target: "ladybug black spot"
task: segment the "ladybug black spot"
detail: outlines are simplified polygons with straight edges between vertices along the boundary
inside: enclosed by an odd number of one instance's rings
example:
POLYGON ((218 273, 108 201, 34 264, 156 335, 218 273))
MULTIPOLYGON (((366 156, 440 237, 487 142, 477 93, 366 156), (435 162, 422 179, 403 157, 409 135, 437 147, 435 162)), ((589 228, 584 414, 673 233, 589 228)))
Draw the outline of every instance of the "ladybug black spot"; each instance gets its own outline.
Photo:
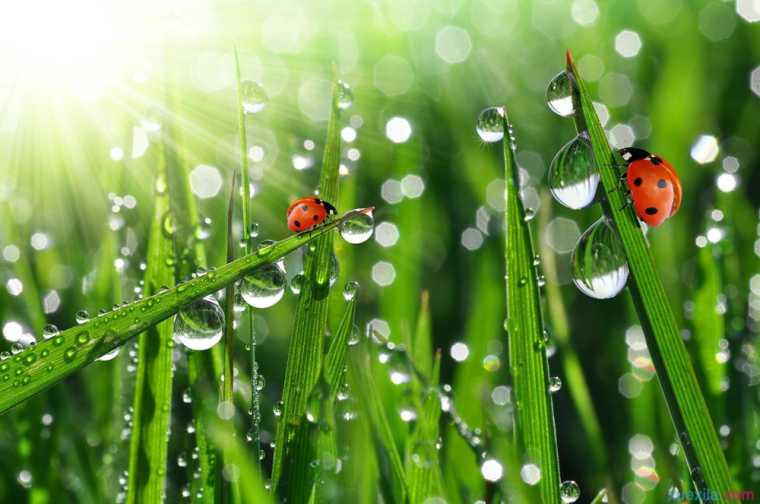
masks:
POLYGON ((663 162, 661 158, 657 156, 652 156, 651 159, 652 164, 656 165, 660 165, 663 162))
POLYGON ((667 186, 667 182, 663 179, 659 179, 657 183, 657 186, 660 188, 666 188, 667 186))
POLYGON ((319 219, 318 215, 314 214, 316 215, 313 215, 313 220, 316 221, 319 219))
POLYGON ((294 222, 296 228, 300 228, 301 226, 301 225, 300 221, 297 220, 295 221, 294 222))
POLYGON ((307 211, 309 210, 309 206, 305 204, 304 203, 301 207, 302 210, 307 211))
POLYGON ((642 182, 643 182, 641 177, 637 177, 634 181, 634 185, 639 186, 641 186, 642 182))
POLYGON ((648 207, 645 209, 645 213, 648 215, 654 215, 658 213, 658 209, 654 207, 648 207))

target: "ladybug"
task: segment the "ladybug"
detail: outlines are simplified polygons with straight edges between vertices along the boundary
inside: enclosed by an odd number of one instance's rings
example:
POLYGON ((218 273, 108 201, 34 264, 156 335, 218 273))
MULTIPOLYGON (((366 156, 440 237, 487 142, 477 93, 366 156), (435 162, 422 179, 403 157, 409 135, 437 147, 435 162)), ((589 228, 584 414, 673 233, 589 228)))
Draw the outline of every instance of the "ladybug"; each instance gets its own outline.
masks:
POLYGON ((680 181, 675 171, 669 163, 660 157, 638 148, 626 148, 619 151, 627 165, 625 177, 631 196, 635 212, 638 218, 650 226, 658 226, 678 211, 681 203, 682 190, 680 181))
POLYGON ((320 199, 316 196, 311 196, 294 200, 287 209, 288 228, 292 231, 299 232, 307 230, 325 221, 328 216, 336 214, 336 209, 329 203, 320 199))

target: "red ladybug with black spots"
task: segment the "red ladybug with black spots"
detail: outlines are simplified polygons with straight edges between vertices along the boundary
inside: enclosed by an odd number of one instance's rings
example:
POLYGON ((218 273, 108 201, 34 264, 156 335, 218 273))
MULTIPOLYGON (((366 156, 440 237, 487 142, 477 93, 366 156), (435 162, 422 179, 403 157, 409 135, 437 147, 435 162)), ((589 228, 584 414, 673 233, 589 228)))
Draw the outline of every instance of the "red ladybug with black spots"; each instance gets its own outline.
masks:
POLYGON ((309 197, 300 198, 292 202, 287 210, 288 227, 291 231, 298 232, 307 230, 325 221, 331 215, 336 214, 336 209, 329 203, 316 196, 307 196, 309 197))
POLYGON ((658 226, 678 211, 681 201, 682 190, 680 181, 675 171, 669 163, 660 157, 638 148, 624 148, 619 152, 627 164, 627 170, 625 176, 630 193, 636 215, 649 226, 658 226))

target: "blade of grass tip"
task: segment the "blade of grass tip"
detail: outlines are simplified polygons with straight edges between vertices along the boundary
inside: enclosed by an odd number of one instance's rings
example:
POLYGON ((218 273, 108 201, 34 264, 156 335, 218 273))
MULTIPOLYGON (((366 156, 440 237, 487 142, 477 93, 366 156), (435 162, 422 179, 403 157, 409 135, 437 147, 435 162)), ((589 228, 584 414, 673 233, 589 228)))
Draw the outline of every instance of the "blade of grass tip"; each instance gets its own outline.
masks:
POLYGON ((698 491, 716 492, 721 498, 733 486, 726 462, 707 407, 665 290, 655 268, 654 260, 634 213, 625 200, 624 192, 620 190, 619 174, 616 167, 624 165, 622 158, 610 146, 594 109, 590 95, 574 64, 572 54, 567 51, 567 69, 575 81, 574 101, 577 112, 575 116, 579 129, 587 130, 590 138, 603 193, 602 205, 607 216, 611 218, 620 237, 627 257, 630 272, 629 287, 657 373, 660 384, 695 484, 698 491))
POLYGON ((346 357, 348 353, 350 336, 354 329, 357 300, 357 294, 353 294, 355 295, 346 303, 346 307, 339 326, 332 341, 325 357, 324 370, 325 378, 329 386, 329 393, 328 402, 332 402, 336 397, 342 381, 344 372, 346 365, 346 357))
POLYGON ((333 230, 345 220, 372 209, 350 211, 343 216, 311 231, 293 235, 271 245, 259 248, 256 252, 240 258, 219 268, 135 302, 62 332, 27 349, 0 363, 0 414, 28 398, 60 381, 69 375, 151 327, 174 315, 184 305, 220 290, 260 266, 274 263, 286 255, 333 230))
POLYGON ((505 177, 505 256, 508 347, 515 406, 515 431, 518 447, 525 457, 524 463, 535 463, 541 471, 541 478, 537 484, 543 502, 552 503, 560 501, 560 477, 553 409, 549 388, 549 368, 546 353, 539 287, 530 229, 519 193, 519 177, 506 109, 502 109, 505 135, 503 146, 505 177))
MULTIPOLYGON (((310 467, 311 455, 308 450, 290 450, 289 439, 303 438, 303 432, 294 436, 293 432, 309 428, 302 424, 309 396, 320 377, 323 355, 323 342, 327 323, 329 300, 329 273, 333 248, 331 235, 326 235, 314 243, 304 261, 304 282, 297 304, 293 336, 289 345, 283 393, 283 417, 277 427, 272 475, 272 485, 285 493, 288 500, 302 501, 308 498, 307 492, 311 492, 310 467), (305 485, 293 484, 281 485, 281 479, 303 481, 305 485), (287 467, 284 463, 285 453, 289 453, 287 467), (288 475, 282 475, 286 468, 288 475)), ((319 187, 320 197, 326 201, 336 201, 338 195, 340 143, 339 130, 339 109, 337 104, 339 89, 338 79, 334 77, 332 87, 331 108, 319 187)), ((299 442, 298 446, 304 447, 308 444, 299 442)))
MULTIPOLYGON (((234 313, 235 297, 235 282, 228 284, 225 290, 225 301, 224 308, 225 316, 224 339, 224 355, 223 378, 221 398, 221 403, 234 411, 233 385, 234 381, 233 371, 234 363, 235 317, 234 313)), ((227 215, 227 262, 234 260, 235 252, 235 245, 233 235, 233 223, 235 194, 237 187, 237 174, 235 173, 231 184, 227 215)), ((239 500, 234 498, 239 496, 238 478, 221 478, 221 503, 227 503, 239 500)), ((232 466, 231 455, 223 446, 222 452, 222 470, 232 466)), ((230 446, 226 443, 225 447, 230 446)))
POLYGON ((394 479, 392 482, 394 495, 392 500, 396 502, 406 502, 406 497, 408 493, 408 488, 403 463, 397 447, 394 438, 378 388, 371 373, 365 372, 370 368, 369 355, 365 345, 357 345, 350 354, 349 361, 349 377, 351 381, 352 389, 357 391, 364 411, 364 417, 368 418, 372 426, 372 432, 388 459, 394 479))
MULTIPOLYGON (((547 279, 545 289, 549 318, 551 322, 552 336, 560 348, 560 355, 567 385, 567 389, 577 410, 591 450, 595 474, 604 475, 609 493, 609 504, 617 504, 617 497, 615 493, 615 485, 609 470, 609 459, 600 423, 591 398, 591 394, 577 353, 570 340, 569 321, 558 283, 556 259, 553 251, 540 240, 542 269, 547 279)), ((539 215, 539 229, 544 229, 550 214, 550 196, 545 193, 542 197, 542 210, 539 215)))
POLYGON ((606 489, 601 489, 597 494, 590 504, 600 504, 608 502, 607 498, 608 494, 606 489))
MULTIPOLYGON (((147 329, 138 339, 138 357, 133 404, 133 425, 131 434, 127 494, 127 503, 160 501, 164 492, 168 446, 167 432, 170 424, 173 366, 172 358, 173 348, 171 321, 164 321, 147 329)), ((154 217, 151 225, 148 254, 148 263, 145 275, 145 292, 148 296, 174 284, 174 269, 165 259, 173 254, 173 241, 163 232, 163 217, 169 209, 168 194, 159 194, 155 199, 154 217)), ((160 162, 157 177, 164 176, 166 166, 160 162)), ((88 337, 84 331, 76 337, 88 337)))
MULTIPOLYGON (((249 166, 247 140, 246 117, 243 102, 240 66, 237 48, 235 48, 235 62, 237 93, 238 123, 239 141, 241 162, 242 206, 243 239, 246 253, 250 251, 251 243, 250 190, 249 175, 249 166)), ((260 447, 260 408, 258 366, 256 359, 256 337, 252 309, 247 306, 245 312, 248 322, 251 370, 251 428, 247 435, 249 441, 252 445, 253 453, 259 453, 260 447)), ((257 456, 256 462, 260 467, 260 460, 257 456)))

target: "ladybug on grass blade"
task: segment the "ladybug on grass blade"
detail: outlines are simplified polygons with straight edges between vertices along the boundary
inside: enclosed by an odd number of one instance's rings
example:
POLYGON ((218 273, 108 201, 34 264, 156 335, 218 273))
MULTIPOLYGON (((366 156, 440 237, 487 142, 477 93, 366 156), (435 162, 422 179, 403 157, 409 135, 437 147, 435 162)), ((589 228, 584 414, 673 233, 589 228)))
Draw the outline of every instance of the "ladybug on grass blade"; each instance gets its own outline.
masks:
POLYGON ((638 218, 650 226, 657 226, 676 213, 680 207, 682 191, 680 181, 675 171, 669 163, 660 157, 638 148, 625 148, 620 150, 621 155, 628 165, 625 177, 631 196, 635 212, 638 218))
POLYGON ((287 210, 287 215, 288 227, 291 231, 298 232, 307 230, 325 221, 331 215, 336 214, 336 209, 331 204, 326 202, 315 196, 310 196, 298 199, 291 203, 287 210))

